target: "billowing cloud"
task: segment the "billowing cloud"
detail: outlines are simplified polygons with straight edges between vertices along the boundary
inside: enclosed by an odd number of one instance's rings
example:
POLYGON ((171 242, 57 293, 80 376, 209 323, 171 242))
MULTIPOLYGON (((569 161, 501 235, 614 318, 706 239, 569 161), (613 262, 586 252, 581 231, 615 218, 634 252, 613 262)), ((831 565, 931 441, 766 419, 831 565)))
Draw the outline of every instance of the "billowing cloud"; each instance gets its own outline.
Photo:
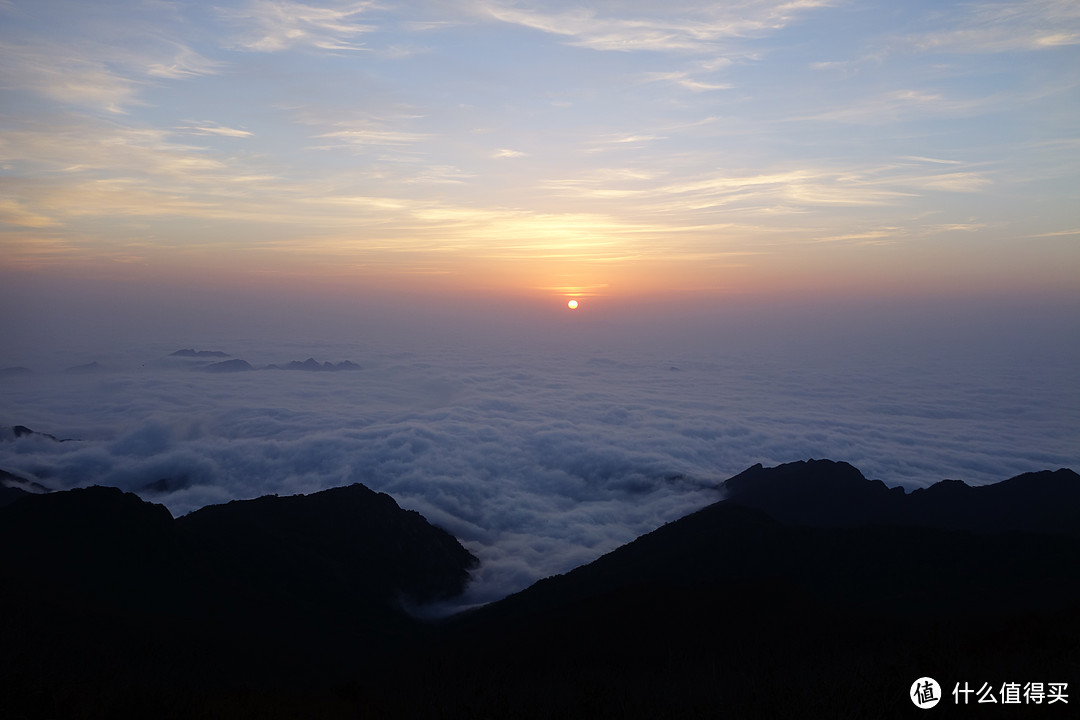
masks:
POLYGON ((458 536, 483 562, 466 602, 490 600, 552 573, 562 572, 717 499, 716 484, 756 462, 776 463, 822 456, 847 461, 891 485, 919 486, 948 477, 979 483, 997 481, 1024 471, 1080 465, 1069 429, 1080 424, 1075 389, 1043 380, 1061 376, 1061 353, 1027 357, 1025 374, 1015 375, 1011 353, 987 354, 999 341, 969 328, 910 348, 902 331, 820 325, 813 336, 790 329, 742 330, 720 324, 701 326, 674 344, 659 331, 629 342, 591 331, 546 346, 535 338, 513 349, 482 343, 463 353, 401 351, 368 342, 296 349, 270 345, 224 348, 258 366, 311 354, 321 359, 357 361, 363 369, 342 374, 263 370, 228 376, 196 372, 183 361, 136 355, 94 375, 39 374, 3 383, 4 424, 24 424, 76 442, 26 437, 0 444, 0 467, 57 489, 101 482, 134 491, 181 514, 206 504, 272 493, 304 493, 358 481, 386 493, 458 536))

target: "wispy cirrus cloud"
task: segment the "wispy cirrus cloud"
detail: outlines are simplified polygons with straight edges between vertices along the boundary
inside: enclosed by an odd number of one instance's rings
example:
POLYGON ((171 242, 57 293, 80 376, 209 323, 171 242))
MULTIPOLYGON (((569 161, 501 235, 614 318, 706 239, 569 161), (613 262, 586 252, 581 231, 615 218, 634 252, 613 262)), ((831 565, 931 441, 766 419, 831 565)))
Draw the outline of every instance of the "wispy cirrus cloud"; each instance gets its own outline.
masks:
POLYGON ((4 133, 4 142, 0 144, 0 159, 30 163, 47 172, 76 173, 114 177, 135 176, 166 176, 176 179, 193 180, 201 174, 226 172, 228 158, 218 156, 199 146, 175 141, 170 131, 149 127, 90 122, 81 117, 69 121, 59 120, 50 125, 21 128, 4 133))
POLYGON ((22 201, 12 198, 0 199, 0 224, 29 228, 43 228, 56 226, 62 224, 53 218, 27 208, 22 201))
POLYGON ((696 79, 687 71, 675 71, 673 72, 659 72, 647 73, 644 78, 645 82, 669 82, 689 90, 696 92, 731 89, 732 85, 725 83, 712 83, 696 79))
POLYGON ((904 229, 899 227, 874 227, 841 234, 816 234, 811 238, 811 242, 824 243, 832 243, 862 245, 871 245, 890 244, 909 235, 904 229))
POLYGON ((891 181, 898 185, 909 187, 929 192, 940 191, 956 193, 972 193, 981 191, 993 184, 993 179, 986 172, 974 171, 928 174, 918 174, 902 175, 891 181))
POLYGON ((116 72, 103 58, 55 46, 8 43, 0 43, 0 83, 4 88, 25 90, 63 104, 85 107, 117 114, 124 113, 127 106, 137 102, 139 81, 116 72))
POLYGON ((39 42, 35 44, 14 42, 0 42, 0 86, 7 90, 15 89, 30 92, 60 104, 117 114, 126 114, 131 106, 145 103, 139 96, 158 79, 185 79, 217 73, 223 64, 210 59, 179 43, 164 40, 138 49, 129 49, 101 41, 81 39, 71 43, 39 42))
POLYGON ((519 258, 571 257, 580 260, 610 258, 626 251, 626 243, 636 237, 665 232, 663 227, 629 222, 601 213, 549 213, 509 208, 492 208, 430 203, 416 206, 411 213, 412 231, 421 237, 440 237, 452 240, 451 245, 455 251, 467 250, 488 257, 519 258))
POLYGON ((1080 44, 1080 6, 1071 0, 1010 0, 1005 2, 978 2, 943 5, 932 15, 925 30, 880 35, 856 58, 847 61, 833 59, 817 61, 809 65, 816 70, 836 70, 856 72, 861 66, 878 65, 896 57, 934 54, 975 55, 1046 51, 1080 44))
POLYGON ((853 245, 889 245, 921 238, 933 237, 955 233, 971 233, 985 229, 988 225, 980 223, 928 223, 917 222, 902 226, 873 226, 854 228, 846 232, 838 233, 825 229, 812 230, 806 241, 816 243, 829 243, 853 245))
POLYGON ((474 173, 465 171, 453 165, 422 164, 418 169, 410 173, 401 175, 401 182, 406 185, 460 185, 475 177, 474 173))
POLYGON ((240 138, 252 137, 253 133, 245 130, 223 126, 213 122, 204 122, 191 125, 178 127, 178 130, 184 131, 193 134, 240 138))
POLYGON ((497 20, 565 37, 571 45, 606 51, 631 51, 692 52, 715 51, 721 41, 759 35, 783 28, 803 12, 833 4, 827 0, 799 0, 795 2, 753 1, 734 4, 666 3, 662 6, 639 2, 595 4, 587 10, 575 4, 546 5, 544 10, 526 8, 515 2, 484 2, 476 5, 479 12, 497 20))
POLYGON ((601 198, 628 198, 643 202, 654 202, 665 208, 679 207, 684 210, 698 210, 737 203, 757 204, 761 202, 808 205, 831 204, 866 205, 887 203, 907 194, 898 188, 885 186, 876 175, 876 168, 866 167, 823 168, 804 167, 771 172, 742 174, 713 172, 695 176, 687 175, 677 182, 650 183, 628 174, 620 178, 604 173, 548 182, 544 186, 560 194, 601 198))
POLYGON ((375 6, 374 2, 353 2, 318 5, 286 0, 249 0, 243 7, 221 11, 227 19, 243 28, 236 44, 241 49, 262 52, 275 52, 297 47, 307 47, 330 51, 358 50, 363 46, 355 42, 356 37, 374 30, 375 26, 360 22, 359 18, 375 6))
POLYGON ((299 106, 290 110, 297 124, 311 128, 313 133, 309 137, 317 142, 310 149, 322 150, 351 149, 358 152, 382 148, 388 151, 405 152, 437 136, 407 128, 423 117, 405 108, 375 107, 369 110, 341 109, 328 110, 323 114, 319 108, 299 106))
POLYGON ((356 147, 379 146, 391 146, 398 147, 412 145, 431 137, 426 134, 373 127, 363 127, 337 130, 317 135, 316 138, 327 141, 317 147, 324 149, 347 146, 356 147))
POLYGON ((1070 229, 1059 231, 1035 234, 1024 236, 1031 238, 1050 238, 1059 237, 1080 236, 1080 228, 1073 229, 1070 229))
POLYGON ((206 57, 184 45, 172 42, 174 50, 168 57, 146 64, 146 73, 155 77, 173 79, 181 79, 218 73, 224 63, 206 57))
POLYGON ((1019 51, 1036 51, 1080 44, 1080 5, 1070 0, 1022 0, 1018 2, 1004 2, 963 4, 951 27, 941 30, 907 36, 903 42, 912 49, 923 52, 975 53, 995 53, 1019 51))
MULTIPOLYGON (((9 130, 0 137, 0 162, 18 168, 22 181, 12 185, 10 197, 19 204, 10 209, 35 227, 55 227, 78 218, 187 217, 280 217, 281 185, 264 165, 177 139, 175 131, 92 120, 84 117, 56 117, 48 124, 9 130), (268 192, 272 185, 280 188, 275 192, 268 192)), ((181 131, 187 134, 239 136, 237 130, 201 122, 181 131)), ((114 235, 122 235, 127 231, 118 229, 114 235)))
POLYGON ((984 229, 987 225, 947 211, 931 224, 911 217, 910 208, 924 202, 923 198, 957 194, 978 194, 994 187, 994 169, 961 163, 901 159, 883 163, 799 165, 762 172, 715 171, 691 173, 684 168, 671 172, 651 172, 633 167, 604 169, 543 183, 542 189, 565 202, 618 214, 621 218, 657 228, 637 246, 638 252, 647 254, 659 247, 677 257, 719 260, 732 251, 779 252, 781 248, 797 248, 824 243, 854 247, 908 243, 922 238, 984 229), (871 211, 878 221, 869 223, 847 210, 853 207, 871 211))
POLYGON ((851 102, 812 114, 789 118, 788 122, 800 122, 809 120, 855 124, 880 125, 930 117, 951 117, 981 114, 1003 101, 1004 97, 983 97, 961 98, 951 97, 944 92, 927 89, 901 88, 872 96, 856 98, 851 102))

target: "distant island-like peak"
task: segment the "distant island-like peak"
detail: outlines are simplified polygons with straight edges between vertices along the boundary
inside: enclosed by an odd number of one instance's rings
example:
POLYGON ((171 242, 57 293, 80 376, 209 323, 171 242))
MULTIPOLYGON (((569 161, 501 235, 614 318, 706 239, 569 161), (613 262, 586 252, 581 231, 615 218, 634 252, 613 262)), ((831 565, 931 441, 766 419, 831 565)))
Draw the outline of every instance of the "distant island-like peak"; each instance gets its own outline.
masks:
POLYGON ((266 369, 285 370, 296 370, 318 372, 350 370, 357 370, 361 367, 352 361, 346 360, 335 364, 327 361, 321 363, 310 357, 304 361, 292 361, 285 365, 270 364, 266 369))
POLYGON ((254 369, 252 365, 244 360, 237 358, 214 363, 207 365, 201 369, 207 372, 218 373, 228 373, 249 371, 254 369))
POLYGON ((226 358, 231 356, 223 351, 199 350, 188 348, 178 350, 170 354, 170 357, 212 358, 226 358))

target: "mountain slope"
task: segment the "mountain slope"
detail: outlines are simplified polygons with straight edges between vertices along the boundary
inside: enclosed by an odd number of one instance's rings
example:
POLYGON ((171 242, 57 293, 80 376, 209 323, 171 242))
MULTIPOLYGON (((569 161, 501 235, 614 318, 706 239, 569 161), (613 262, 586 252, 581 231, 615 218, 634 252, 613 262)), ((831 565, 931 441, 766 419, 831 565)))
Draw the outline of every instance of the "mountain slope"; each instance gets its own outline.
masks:
POLYGON ((0 509, 0 572, 5 588, 0 595, 0 672, 5 692, 0 693, 0 716, 34 716, 34 695, 22 691, 42 684, 74 703, 69 716, 86 716, 85 702, 95 703, 100 716, 113 716, 128 693, 148 700, 193 684, 209 695, 237 685, 296 686, 375 662, 423 629, 400 607, 400 598, 442 598, 460 592, 476 559, 446 533, 383 495, 358 485, 302 496, 263 499, 207 508, 175 521, 166 509, 114 488, 97 487, 23 497, 0 509))
POLYGON ((448 533, 429 524, 418 512, 402 510, 391 497, 356 484, 304 496, 280 497, 273 496, 206 507, 177 520, 178 526, 208 543, 251 583, 270 589, 289 579, 291 603, 302 597, 324 609, 328 603, 364 601, 392 608, 401 595, 418 604, 460 595, 477 560, 448 533))
MULTIPOLYGON (((1080 540, 1074 532, 1055 533, 1031 528, 1038 518, 1080 510, 1073 498, 1078 478, 1070 471, 1022 475, 991 491, 953 484, 907 495, 867 480, 850 465, 821 461, 750 470, 729 481, 729 498, 660 528, 576 570, 540 582, 522 592, 453 621, 446 627, 441 656, 428 669, 474 717, 499 717, 499 707, 528 708, 518 716, 701 717, 900 717, 917 710, 905 697, 912 681, 927 674, 950 690, 957 681, 1076 681, 1080 660, 1080 540), (996 514, 1003 504, 1015 510, 1008 522, 996 514), (786 520, 782 522, 764 510, 739 503, 767 506, 786 520)), ((980 717, 996 717, 995 710, 981 708, 980 717)))
POLYGON ((913 525, 980 532, 1020 531, 1058 533, 1080 533, 1076 512, 1080 505, 1080 475, 1069 469, 1028 473, 991 485, 972 487, 960 481, 946 480, 908 494, 901 488, 889 488, 879 481, 868 481, 857 469, 846 463, 812 459, 765 469, 759 463, 726 481, 721 487, 730 502, 763 510, 780 522, 827 527, 880 525, 913 525))
MULTIPOLYGON (((0 511, 0 572, 14 592, 0 593, 5 644, 0 645, 0 716, 114 717, 126 714, 161 717, 687 718, 902 717, 920 713, 906 697, 915 678, 934 676, 947 694, 936 715, 964 714, 948 694, 955 683, 1062 682, 1080 686, 1080 535, 1062 519, 1077 516, 1077 475, 1069 470, 1027 474, 980 489, 949 481, 909 494, 866 479, 851 465, 822 460, 746 470, 724 484, 727 499, 657 529, 585 566, 433 627, 419 623, 400 611, 399 598, 433 599, 459 592, 475 560, 452 538, 384 495, 356 486, 289 498, 269 497, 209 507, 175 521, 162 508, 107 487, 21 498, 0 511)), ((1015 717, 1018 707, 978 706, 979 718, 1015 717)), ((1039 714, 1064 716, 1059 707, 1043 706, 1039 714)))

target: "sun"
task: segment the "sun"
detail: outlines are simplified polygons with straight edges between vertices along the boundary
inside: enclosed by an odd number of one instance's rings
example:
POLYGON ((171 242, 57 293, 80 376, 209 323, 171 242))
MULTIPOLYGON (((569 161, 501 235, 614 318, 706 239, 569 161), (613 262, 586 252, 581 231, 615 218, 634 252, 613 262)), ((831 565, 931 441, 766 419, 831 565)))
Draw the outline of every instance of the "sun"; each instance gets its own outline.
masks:
POLYGON ((576 299, 572 299, 567 302, 567 307, 572 310, 576 310, 579 305, 578 301, 576 299))

